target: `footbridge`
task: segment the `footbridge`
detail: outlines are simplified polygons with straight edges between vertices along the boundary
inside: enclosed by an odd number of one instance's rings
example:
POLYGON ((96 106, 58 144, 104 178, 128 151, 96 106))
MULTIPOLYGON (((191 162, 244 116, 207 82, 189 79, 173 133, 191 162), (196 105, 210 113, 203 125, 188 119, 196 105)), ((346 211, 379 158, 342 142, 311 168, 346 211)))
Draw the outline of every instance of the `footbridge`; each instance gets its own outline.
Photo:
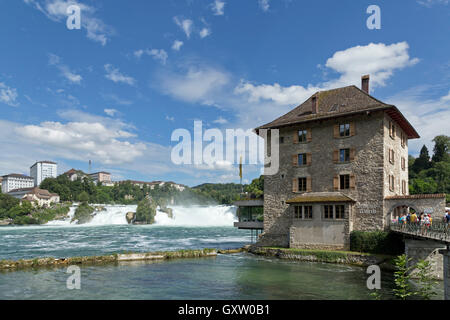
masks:
POLYGON ((445 299, 450 301, 450 223, 437 221, 428 226, 418 223, 391 223, 390 230, 403 235, 405 239, 405 252, 408 257, 412 259, 411 264, 415 264, 418 260, 425 259, 431 263, 435 276, 440 279, 444 280, 445 299))

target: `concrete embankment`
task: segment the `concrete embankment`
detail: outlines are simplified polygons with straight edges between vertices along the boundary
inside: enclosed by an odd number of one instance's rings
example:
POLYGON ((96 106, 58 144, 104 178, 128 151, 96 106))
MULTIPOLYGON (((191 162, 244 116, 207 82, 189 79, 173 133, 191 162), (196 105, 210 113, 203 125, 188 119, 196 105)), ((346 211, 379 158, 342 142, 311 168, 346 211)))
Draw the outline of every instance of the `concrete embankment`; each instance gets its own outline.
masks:
POLYGON ((201 250, 189 250, 167 251, 161 252, 127 253, 115 254, 100 256, 73 257, 67 258, 45 258, 25 259, 13 261, 11 260, 0 260, 0 271, 12 271, 21 269, 45 267, 62 267, 72 265, 98 265, 125 262, 134 261, 143 261, 176 259, 187 258, 193 258, 212 257, 217 256, 218 253, 222 254, 240 252, 241 249, 220 250, 214 249, 203 249, 201 250))
POLYGON ((381 269, 390 271, 394 270, 392 262, 394 257, 383 255, 375 255, 371 254, 345 251, 310 250, 304 249, 283 248, 263 247, 250 246, 247 252, 258 255, 283 259, 310 262, 317 262, 332 263, 354 265, 365 267, 372 265, 379 265, 381 269))

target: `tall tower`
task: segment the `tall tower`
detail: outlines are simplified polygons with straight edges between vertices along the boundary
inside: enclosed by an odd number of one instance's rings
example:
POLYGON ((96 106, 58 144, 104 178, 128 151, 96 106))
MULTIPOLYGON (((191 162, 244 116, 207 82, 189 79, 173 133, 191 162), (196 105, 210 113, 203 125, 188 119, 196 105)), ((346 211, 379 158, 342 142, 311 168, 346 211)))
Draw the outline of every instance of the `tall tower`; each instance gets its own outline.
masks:
POLYGON ((88 174, 91 174, 92 165, 92 161, 90 159, 89 161, 89 165, 88 174))

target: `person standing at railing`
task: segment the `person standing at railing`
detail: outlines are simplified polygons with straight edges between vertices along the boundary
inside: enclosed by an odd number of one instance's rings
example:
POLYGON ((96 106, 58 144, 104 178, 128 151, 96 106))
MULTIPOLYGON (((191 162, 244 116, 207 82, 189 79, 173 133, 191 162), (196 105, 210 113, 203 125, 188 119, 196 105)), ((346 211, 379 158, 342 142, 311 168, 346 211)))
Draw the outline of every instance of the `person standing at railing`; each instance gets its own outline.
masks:
POLYGON ((415 224, 416 223, 417 223, 418 218, 415 212, 414 211, 410 218, 411 223, 415 224))
POLYGON ((444 221, 448 224, 450 223, 450 210, 446 210, 446 213, 444 217, 444 221))

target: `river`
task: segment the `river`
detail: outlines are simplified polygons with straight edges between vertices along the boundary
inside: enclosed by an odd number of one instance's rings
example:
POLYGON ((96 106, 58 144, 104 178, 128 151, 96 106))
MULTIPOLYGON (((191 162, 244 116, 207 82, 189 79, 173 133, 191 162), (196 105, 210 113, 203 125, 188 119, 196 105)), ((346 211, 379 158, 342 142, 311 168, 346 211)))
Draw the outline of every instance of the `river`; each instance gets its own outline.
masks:
MULTIPOLYGON (((9 272, 0 272, 0 299, 367 299, 370 293, 366 286, 367 275, 363 268, 343 265, 285 261, 242 253, 207 258, 174 260, 157 262, 137 262, 103 266, 86 266, 81 268, 81 290, 69 290, 65 287, 68 276, 65 268, 44 269, 9 272)), ((165 213, 158 212, 155 225, 145 226, 126 225, 125 212, 136 210, 136 206, 106 206, 106 211, 102 212, 86 225, 76 225, 70 222, 70 217, 64 221, 53 221, 44 226, 20 227, 0 227, 0 259, 28 259, 38 257, 62 257, 96 255, 129 251, 148 251, 211 248, 238 248, 250 243, 250 232, 231 227, 236 216, 234 208, 223 206, 199 207, 173 207, 175 219, 169 219, 165 213)), ((393 283, 392 274, 382 273, 382 292, 385 298, 389 298, 393 283)), ((436 288, 442 296, 442 283, 436 288)))

